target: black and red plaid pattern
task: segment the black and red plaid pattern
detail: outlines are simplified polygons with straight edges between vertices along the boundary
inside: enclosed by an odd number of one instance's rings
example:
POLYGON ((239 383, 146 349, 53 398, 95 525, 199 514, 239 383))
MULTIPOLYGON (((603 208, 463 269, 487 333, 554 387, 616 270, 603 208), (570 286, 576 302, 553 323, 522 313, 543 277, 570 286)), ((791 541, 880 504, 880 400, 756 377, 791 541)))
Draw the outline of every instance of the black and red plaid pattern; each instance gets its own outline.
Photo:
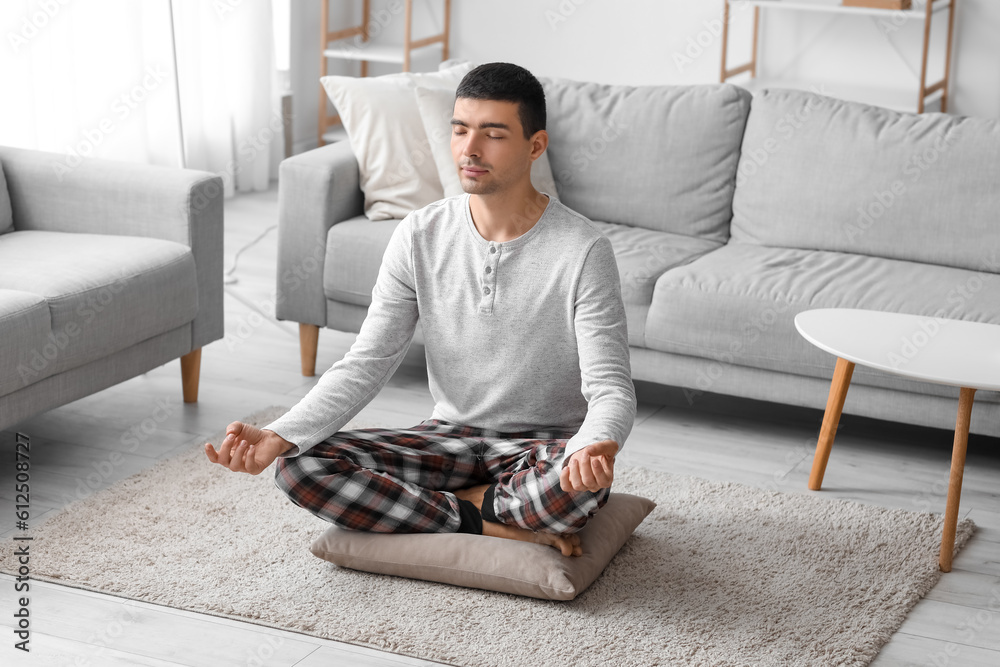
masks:
POLYGON ((559 470, 553 461, 560 460, 567 441, 575 433, 559 428, 510 433, 459 425, 431 418, 407 429, 369 428, 339 432, 300 456, 276 459, 275 484, 296 504, 323 519, 346 529, 388 533, 457 532, 461 519, 455 490, 495 482, 493 515, 503 523, 535 531, 558 533, 577 532, 606 501, 611 489, 596 492, 565 492, 560 489, 559 470))

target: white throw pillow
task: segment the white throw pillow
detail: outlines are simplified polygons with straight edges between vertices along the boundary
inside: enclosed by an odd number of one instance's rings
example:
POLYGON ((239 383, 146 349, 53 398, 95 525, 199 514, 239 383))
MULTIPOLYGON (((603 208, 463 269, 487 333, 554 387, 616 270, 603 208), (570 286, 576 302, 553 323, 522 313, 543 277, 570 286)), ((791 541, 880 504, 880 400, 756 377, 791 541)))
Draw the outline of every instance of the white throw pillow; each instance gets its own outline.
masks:
MULTIPOLYGON (((425 133, 430 143, 430 148, 445 198, 464 193, 451 150, 451 120, 454 112, 455 90, 418 86, 414 91, 425 133)), ((559 198, 546 151, 531 166, 531 181, 536 189, 555 198, 559 198)))
POLYGON ((340 116, 353 151, 359 163, 360 186, 364 194, 365 215, 372 220, 401 219, 411 212, 442 198, 443 192, 413 92, 417 86, 450 90, 452 97, 463 76, 474 67, 466 62, 437 72, 421 73, 399 73, 376 77, 325 76, 320 81, 340 116))

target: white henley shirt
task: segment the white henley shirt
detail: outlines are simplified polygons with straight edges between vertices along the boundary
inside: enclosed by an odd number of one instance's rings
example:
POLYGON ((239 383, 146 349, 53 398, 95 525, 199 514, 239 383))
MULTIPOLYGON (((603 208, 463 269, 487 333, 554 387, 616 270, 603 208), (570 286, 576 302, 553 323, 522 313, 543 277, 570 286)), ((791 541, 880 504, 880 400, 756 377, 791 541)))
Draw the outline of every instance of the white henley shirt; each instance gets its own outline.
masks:
POLYGON ((403 359, 411 343, 418 317, 424 334, 429 389, 435 404, 431 418, 497 431, 512 432, 555 427, 577 431, 568 442, 562 463, 574 452, 601 440, 615 440, 621 449, 632 428, 636 409, 635 389, 631 377, 627 330, 619 273, 610 241, 587 219, 551 197, 537 224, 519 237, 501 242, 486 240, 474 226, 469 193, 440 200, 406 216, 396 227, 385 251, 366 318, 350 351, 323 374, 314 387, 286 414, 264 427, 296 445, 282 456, 299 456, 341 429, 379 393, 403 359))

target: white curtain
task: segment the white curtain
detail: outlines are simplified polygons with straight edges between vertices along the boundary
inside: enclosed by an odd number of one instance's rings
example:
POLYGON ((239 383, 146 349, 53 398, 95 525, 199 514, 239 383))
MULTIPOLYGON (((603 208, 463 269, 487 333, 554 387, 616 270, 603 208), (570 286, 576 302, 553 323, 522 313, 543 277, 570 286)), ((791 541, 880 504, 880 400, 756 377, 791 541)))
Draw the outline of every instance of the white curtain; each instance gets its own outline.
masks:
POLYGON ((4 0, 0 6, 0 101, 0 144, 56 152, 211 171, 222 175, 228 197, 235 191, 265 190, 282 156, 282 126, 276 80, 271 0, 103 0, 4 0))

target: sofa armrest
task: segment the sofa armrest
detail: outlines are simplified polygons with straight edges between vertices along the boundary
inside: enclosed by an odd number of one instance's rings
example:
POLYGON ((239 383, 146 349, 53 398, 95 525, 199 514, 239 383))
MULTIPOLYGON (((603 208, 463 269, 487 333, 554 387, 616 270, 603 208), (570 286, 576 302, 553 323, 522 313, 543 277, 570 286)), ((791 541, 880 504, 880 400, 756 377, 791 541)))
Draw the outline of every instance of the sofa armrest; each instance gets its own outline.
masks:
POLYGON ((361 190, 358 163, 348 141, 340 141, 286 159, 281 162, 279 175, 278 247, 276 317, 280 320, 288 320, 323 327, 327 325, 326 298, 323 287, 323 273, 328 231, 334 224, 364 214, 364 196, 361 190))
POLYGON ((221 177, 207 172, 89 158, 0 146, 0 157, 6 178, 16 230, 37 230, 149 237, 178 242, 191 248, 197 271, 199 308, 197 317, 192 323, 192 351, 223 337, 223 185, 221 177))

